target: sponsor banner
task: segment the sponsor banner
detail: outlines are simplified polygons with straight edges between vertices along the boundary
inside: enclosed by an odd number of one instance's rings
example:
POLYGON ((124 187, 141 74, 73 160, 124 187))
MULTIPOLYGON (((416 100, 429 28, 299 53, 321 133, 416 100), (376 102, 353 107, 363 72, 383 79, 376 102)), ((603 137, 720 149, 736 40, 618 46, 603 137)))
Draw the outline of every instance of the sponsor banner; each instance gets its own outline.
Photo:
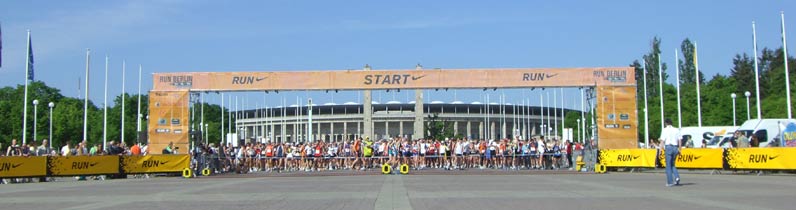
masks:
POLYGON ((638 130, 636 103, 636 87, 597 86, 597 127, 599 135, 598 142, 599 148, 606 149, 630 149, 637 148, 638 130))
MULTIPOLYGON (((717 148, 686 148, 680 150, 680 154, 677 156, 675 165, 678 168, 711 169, 719 169, 723 168, 723 160, 724 150, 717 148)), ((659 159, 661 167, 666 167, 665 154, 665 150, 661 150, 659 154, 659 159)))
POLYGON ((796 123, 788 123, 785 127, 783 134, 784 146, 787 147, 796 147, 796 123))
POLYGON ((49 168, 51 175, 56 176, 90 175, 105 174, 119 174, 119 163, 120 157, 108 155, 109 156, 76 156, 54 157, 50 157, 47 165, 49 168))
POLYGON ((769 169, 792 170, 796 169, 796 148, 731 148, 726 150, 725 160, 728 168, 731 169, 769 169))
POLYGON ((37 156, 33 157, 0 157, 0 178, 17 177, 27 177, 42 176, 46 176, 47 170, 47 157, 41 156, 37 156))
POLYGON ((598 162, 605 165, 607 167, 655 167, 657 150, 653 149, 600 149, 599 152, 599 158, 598 162))
POLYGON ((136 173, 150 173, 173 172, 179 172, 186 168, 188 168, 190 164, 190 155, 148 155, 146 156, 126 156, 122 158, 122 168, 125 173, 133 174, 136 173))
POLYGON ((336 89, 341 90, 366 89, 405 88, 411 89, 418 88, 467 88, 478 87, 501 88, 532 87, 591 86, 617 85, 624 86, 635 84, 634 70, 629 67, 600 67, 596 68, 537 68, 471 69, 397 70, 337 70, 319 71, 267 72, 258 71, 248 72, 203 72, 157 73, 153 74, 153 91, 166 91, 181 90, 204 91, 259 90, 323 90, 336 89))
MULTIPOLYGON (((149 149, 150 154, 161 154, 163 148, 171 142, 176 147, 180 147, 182 152, 187 152, 189 136, 190 135, 189 128, 189 101, 190 95, 188 91, 150 91, 149 98, 149 121, 148 125, 149 149)), ((180 79, 181 82, 185 80, 180 79)))

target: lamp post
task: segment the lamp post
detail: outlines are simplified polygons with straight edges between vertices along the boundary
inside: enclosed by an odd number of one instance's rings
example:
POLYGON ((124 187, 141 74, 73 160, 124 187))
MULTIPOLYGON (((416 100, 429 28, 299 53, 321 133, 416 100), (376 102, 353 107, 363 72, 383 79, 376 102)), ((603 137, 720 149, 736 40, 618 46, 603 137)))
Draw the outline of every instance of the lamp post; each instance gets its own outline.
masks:
POLYGON ((55 105, 55 103, 53 102, 49 102, 48 106, 50 111, 49 116, 50 114, 49 121, 49 141, 50 139, 49 146, 48 144, 50 150, 52 151, 52 145, 54 142, 52 136, 52 125, 53 117, 52 112, 55 105))
POLYGON ((736 126, 736 99, 737 95, 735 93, 731 93, 732 102, 733 106, 732 105, 733 109, 733 126, 736 126))
POLYGON ((750 99, 751 93, 748 91, 747 91, 743 94, 746 96, 747 112, 747 120, 748 120, 752 119, 749 117, 751 116, 750 113, 750 99))
POLYGON ((205 145, 209 144, 208 143, 209 132, 208 127, 209 124, 207 123, 206 122, 204 126, 205 126, 204 132, 205 130, 205 145))
POLYGON ((37 138, 37 106, 39 102, 38 100, 33 100, 34 110, 34 123, 33 142, 35 142, 37 138))
POLYGON ((576 119, 577 125, 578 130, 576 134, 577 134, 576 139, 575 137, 575 141, 579 140, 582 134, 581 135, 582 131, 581 128, 580 124, 581 126, 581 121, 580 119, 576 119))

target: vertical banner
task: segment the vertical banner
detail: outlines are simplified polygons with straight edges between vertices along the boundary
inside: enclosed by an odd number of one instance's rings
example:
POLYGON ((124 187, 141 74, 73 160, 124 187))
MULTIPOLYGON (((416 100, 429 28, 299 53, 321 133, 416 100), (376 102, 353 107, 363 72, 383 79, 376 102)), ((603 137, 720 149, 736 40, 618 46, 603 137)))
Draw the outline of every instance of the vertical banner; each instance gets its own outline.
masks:
POLYGON ((0 157, 0 178, 25 177, 46 176, 47 172, 47 157, 41 156, 34 157, 0 157))
POLYGON ((149 150, 150 154, 161 154, 162 150, 172 141, 175 148, 180 147, 176 152, 187 155, 190 135, 189 120, 189 93, 186 89, 185 91, 150 91, 149 98, 149 117, 147 125, 149 141, 149 150))
POLYGON ((119 156, 113 156, 109 155, 107 156, 66 156, 62 157, 60 156, 50 157, 48 163, 46 164, 49 168, 51 175, 56 176, 92 175, 105 174, 119 174, 119 156))
POLYGON ((625 86, 621 87, 613 86, 597 86, 596 111, 597 115, 598 143, 600 149, 626 149, 638 147, 637 117, 636 102, 636 86, 625 86))
POLYGON ((787 147, 796 147, 796 123, 788 123, 785 127, 783 134, 784 146, 787 147))
POLYGON ((190 155, 148 155, 146 156, 124 156, 122 159, 122 168, 124 172, 129 174, 142 173, 153 173, 174 172, 178 172, 190 166, 190 155))

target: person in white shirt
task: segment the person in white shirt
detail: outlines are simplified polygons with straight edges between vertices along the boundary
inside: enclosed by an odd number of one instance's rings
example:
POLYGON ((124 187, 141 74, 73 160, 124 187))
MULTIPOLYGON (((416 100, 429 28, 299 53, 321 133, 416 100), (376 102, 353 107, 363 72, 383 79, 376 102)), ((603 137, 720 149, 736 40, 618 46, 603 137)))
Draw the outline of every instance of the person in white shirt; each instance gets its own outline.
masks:
POLYGON ((679 173, 675 165, 676 159, 679 154, 681 143, 678 137, 680 132, 678 128, 673 127, 671 119, 665 119, 665 128, 661 132, 659 139, 664 145, 665 158, 666 164, 667 187, 679 185, 680 179, 679 173))

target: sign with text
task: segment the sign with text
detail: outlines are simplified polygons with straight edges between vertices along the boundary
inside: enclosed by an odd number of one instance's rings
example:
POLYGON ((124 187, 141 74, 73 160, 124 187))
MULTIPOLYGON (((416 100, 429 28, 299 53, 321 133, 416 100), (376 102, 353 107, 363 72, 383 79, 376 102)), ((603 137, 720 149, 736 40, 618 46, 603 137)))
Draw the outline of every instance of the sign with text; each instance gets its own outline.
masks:
POLYGON ((19 177, 25 177, 46 176, 47 170, 47 157, 39 156, 33 157, 0 157, 0 178, 19 177))
POLYGON ((190 155, 148 155, 146 156, 126 156, 122 158, 122 167, 124 172, 129 174, 140 173, 151 173, 174 172, 178 172, 190 166, 190 155))
POLYGON ((655 167, 657 150, 653 149, 600 149, 599 152, 599 163, 603 164, 607 167, 648 167, 650 168, 655 167))
POLYGON ((731 148, 726 150, 725 160, 727 168, 732 169, 768 169, 791 170, 796 169, 796 148, 731 148))
POLYGON ((119 174, 119 156, 108 155, 106 156, 68 156, 60 157, 62 156, 50 157, 48 164, 51 175, 56 176, 94 175, 103 174, 119 174))

